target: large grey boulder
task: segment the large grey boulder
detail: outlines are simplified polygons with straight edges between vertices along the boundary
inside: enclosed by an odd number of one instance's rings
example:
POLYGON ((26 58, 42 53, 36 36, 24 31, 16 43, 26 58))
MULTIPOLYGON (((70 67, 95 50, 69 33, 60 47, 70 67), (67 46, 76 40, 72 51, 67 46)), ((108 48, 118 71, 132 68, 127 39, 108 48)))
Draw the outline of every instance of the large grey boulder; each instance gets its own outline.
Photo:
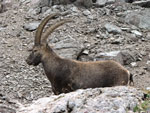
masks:
POLYGON ((140 28, 146 29, 150 30, 150 20, 149 22, 150 18, 150 9, 146 9, 142 11, 137 11, 127 12, 127 14, 125 18, 125 22, 132 24, 140 28))
POLYGON ((150 7, 150 0, 142 0, 138 1, 134 1, 133 3, 134 5, 138 5, 144 7, 150 7))
POLYGON ((81 51, 83 49, 83 45, 78 41, 72 38, 67 37, 67 39, 64 39, 53 44, 54 49, 56 53, 60 56, 64 58, 75 59, 76 59, 78 55, 81 51))
POLYGON ((118 87, 105 88, 101 88, 80 90, 66 94, 63 94, 56 96, 47 97, 39 99, 30 104, 26 105, 20 105, 19 110, 18 108, 17 113, 125 113, 129 112, 132 113, 133 109, 139 102, 142 98, 143 97, 143 93, 139 90, 135 88, 131 87, 122 86, 118 86, 118 87))
POLYGON ((140 55, 136 52, 122 51, 112 51, 108 52, 102 52, 97 54, 96 57, 97 58, 100 60, 114 60, 122 64, 123 65, 128 65, 132 63, 133 62, 135 62, 139 60, 140 59, 140 55))

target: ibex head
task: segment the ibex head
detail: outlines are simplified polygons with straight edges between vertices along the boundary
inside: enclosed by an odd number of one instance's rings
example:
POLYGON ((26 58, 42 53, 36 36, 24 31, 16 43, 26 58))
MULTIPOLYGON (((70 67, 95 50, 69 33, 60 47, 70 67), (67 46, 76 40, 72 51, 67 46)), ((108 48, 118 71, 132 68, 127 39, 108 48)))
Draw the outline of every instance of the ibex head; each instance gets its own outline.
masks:
POLYGON ((28 64, 28 65, 32 65, 37 66, 40 62, 41 64, 42 54, 42 48, 39 46, 34 46, 31 53, 28 57, 26 61, 28 64))
POLYGON ((35 38, 34 45, 31 51, 32 51, 30 55, 29 56, 26 61, 27 63, 27 64, 36 66, 40 63, 42 62, 43 57, 44 57, 49 54, 51 53, 49 52, 53 50, 48 46, 47 41, 48 36, 57 28, 67 22, 71 22, 73 20, 68 19, 64 20, 62 20, 53 25, 46 29, 48 30, 44 31, 46 32, 42 34, 42 32, 45 26, 51 18, 52 18, 59 15, 57 12, 56 14, 52 14, 46 17, 40 24, 36 32, 35 38))

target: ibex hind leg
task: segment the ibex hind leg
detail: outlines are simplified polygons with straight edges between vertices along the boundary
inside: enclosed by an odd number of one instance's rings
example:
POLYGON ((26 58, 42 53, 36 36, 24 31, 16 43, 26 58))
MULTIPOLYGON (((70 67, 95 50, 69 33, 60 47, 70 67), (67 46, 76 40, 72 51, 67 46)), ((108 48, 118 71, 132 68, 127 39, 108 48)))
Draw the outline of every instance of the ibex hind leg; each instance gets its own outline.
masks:
POLYGON ((129 81, 128 85, 130 86, 134 86, 133 75, 131 72, 129 76, 129 81))

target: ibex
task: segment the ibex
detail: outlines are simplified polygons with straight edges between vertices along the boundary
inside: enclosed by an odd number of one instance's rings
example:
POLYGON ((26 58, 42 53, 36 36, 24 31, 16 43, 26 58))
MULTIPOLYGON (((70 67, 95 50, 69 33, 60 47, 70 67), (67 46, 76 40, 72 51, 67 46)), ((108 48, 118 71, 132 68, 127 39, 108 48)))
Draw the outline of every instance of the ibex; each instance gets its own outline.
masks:
POLYGON ((42 32, 47 22, 52 18, 59 14, 52 14, 48 16, 40 23, 40 24, 36 32, 34 45, 31 53, 27 59, 26 62, 30 65, 37 66, 40 62, 43 66, 48 79, 50 80, 54 94, 66 93, 79 89, 91 88, 104 87, 108 87, 120 85, 126 85, 130 82, 133 81, 132 78, 132 74, 130 74, 128 70, 123 67, 123 66, 116 62, 111 60, 98 61, 84 62, 73 60, 62 58, 57 55, 47 43, 47 39, 50 34, 57 28, 67 22, 68 22, 72 21, 68 19, 61 20, 55 24, 50 26, 42 35, 42 32))

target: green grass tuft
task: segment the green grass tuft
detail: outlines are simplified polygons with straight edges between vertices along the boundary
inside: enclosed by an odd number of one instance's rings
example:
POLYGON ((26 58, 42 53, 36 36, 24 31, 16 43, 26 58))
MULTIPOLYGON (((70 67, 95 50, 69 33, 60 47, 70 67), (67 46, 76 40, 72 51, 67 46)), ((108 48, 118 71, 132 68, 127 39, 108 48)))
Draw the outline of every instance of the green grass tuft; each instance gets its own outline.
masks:
POLYGON ((136 106, 133 110, 133 112, 135 112, 142 113, 140 112, 145 113, 150 113, 150 93, 148 90, 146 94, 145 93, 145 98, 143 102, 136 106))

